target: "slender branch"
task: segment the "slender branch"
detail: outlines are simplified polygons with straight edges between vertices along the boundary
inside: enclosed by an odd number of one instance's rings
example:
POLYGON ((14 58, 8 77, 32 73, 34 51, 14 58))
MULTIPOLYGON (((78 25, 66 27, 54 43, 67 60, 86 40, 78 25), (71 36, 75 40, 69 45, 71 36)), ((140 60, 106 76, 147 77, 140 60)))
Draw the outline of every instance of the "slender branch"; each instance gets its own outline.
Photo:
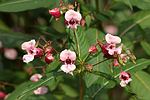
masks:
POLYGON ((83 98, 84 86, 82 78, 82 76, 81 74, 79 79, 80 83, 80 95, 79 100, 83 100, 83 98))
POLYGON ((120 34, 120 36, 122 36, 131 29, 136 25, 149 18, 150 18, 150 15, 146 16, 143 18, 135 22, 135 23, 131 25, 120 34))
POLYGON ((92 65, 93 66, 95 66, 105 61, 109 60, 110 59, 105 59, 103 60, 98 62, 92 65))
POLYGON ((76 47, 78 54, 78 55, 80 59, 80 55, 79 42, 77 37, 77 33, 75 29, 74 34, 75 39, 76 47))

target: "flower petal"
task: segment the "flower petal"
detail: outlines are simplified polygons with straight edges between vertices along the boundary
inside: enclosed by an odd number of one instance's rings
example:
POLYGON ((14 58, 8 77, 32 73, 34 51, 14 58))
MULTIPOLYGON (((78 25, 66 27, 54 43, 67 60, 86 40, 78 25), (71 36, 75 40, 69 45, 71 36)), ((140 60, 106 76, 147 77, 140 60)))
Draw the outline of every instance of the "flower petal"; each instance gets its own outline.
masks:
POLYGON ((28 63, 34 60, 34 55, 27 54, 23 56, 23 62, 28 63))

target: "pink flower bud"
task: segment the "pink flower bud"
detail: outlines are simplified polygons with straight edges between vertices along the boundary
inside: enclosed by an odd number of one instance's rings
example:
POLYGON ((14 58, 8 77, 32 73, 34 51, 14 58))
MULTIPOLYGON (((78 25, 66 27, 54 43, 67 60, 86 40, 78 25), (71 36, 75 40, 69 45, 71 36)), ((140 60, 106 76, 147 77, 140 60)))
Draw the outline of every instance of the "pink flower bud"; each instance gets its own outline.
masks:
POLYGON ((113 63, 113 67, 114 66, 116 67, 120 65, 117 59, 114 59, 113 63))
POLYGON ((37 95, 42 95, 47 93, 48 92, 48 88, 44 86, 39 87, 38 89, 34 90, 34 94, 37 95))
POLYGON ((59 18, 61 16, 61 12, 60 12, 59 8, 55 8, 51 10, 49 10, 49 14, 50 14, 56 18, 59 18))
POLYGON ((91 53, 96 53, 98 50, 95 45, 93 45, 89 48, 88 52, 91 53))
POLYGON ((1 91, 0 92, 0 100, 3 100, 7 94, 1 91))
POLYGON ((50 63, 55 60, 54 59, 54 58, 51 53, 47 53, 45 57, 45 62, 49 64, 50 63))
POLYGON ((43 50, 40 48, 36 48, 36 52, 35 57, 42 57, 43 55, 43 50))
POLYGON ((36 82, 40 80, 42 77, 42 75, 40 74, 35 74, 31 76, 30 79, 32 82, 36 82))
POLYGON ((18 54, 16 50, 12 48, 5 48, 4 51, 4 56, 9 59, 11 60, 15 60, 17 56, 17 54, 18 54))

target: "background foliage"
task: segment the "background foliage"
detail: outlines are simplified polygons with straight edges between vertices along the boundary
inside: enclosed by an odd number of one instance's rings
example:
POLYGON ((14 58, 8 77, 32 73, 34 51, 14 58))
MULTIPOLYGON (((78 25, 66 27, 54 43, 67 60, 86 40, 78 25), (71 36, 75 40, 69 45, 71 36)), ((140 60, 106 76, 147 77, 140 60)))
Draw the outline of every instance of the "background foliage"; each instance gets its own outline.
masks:
MULTIPOLYGON (((53 40, 53 45, 59 52, 65 48, 66 39, 66 35, 67 31, 64 24, 64 18, 62 17, 57 21, 54 20, 50 23, 51 16, 48 14, 48 10, 53 8, 58 7, 59 0, 0 0, 0 40, 4 46, 0 50, 0 90, 10 94, 8 100, 74 100, 78 100, 79 96, 79 87, 78 78, 67 75, 60 76, 55 73, 55 70, 59 69, 60 63, 56 61, 50 64, 46 68, 46 77, 38 82, 34 84, 28 81, 30 76, 34 73, 39 73, 42 71, 35 67, 46 65, 38 59, 33 62, 27 65, 22 62, 21 58, 24 53, 21 51, 20 44, 31 39, 37 39, 41 36, 43 36, 48 40, 53 40), (45 95, 39 96, 33 95, 32 91, 36 88, 42 85, 47 85, 49 88, 49 93, 45 95), (15 48, 18 53, 17 59, 13 60, 8 59, 4 56, 5 48, 15 48)), ((109 61, 100 64, 94 67, 94 73, 86 73, 84 77, 85 85, 86 89, 84 99, 89 100, 91 99, 98 100, 149 100, 150 96, 150 80, 149 82, 150 76, 150 33, 150 0, 77 0, 80 4, 81 8, 81 12, 84 17, 86 21, 86 25, 84 29, 79 27, 78 34, 78 38, 80 47, 81 55, 84 58, 90 45, 96 42, 97 38, 102 40, 105 33, 105 28, 109 25, 115 26, 118 30, 117 35, 121 36, 123 43, 133 51, 137 58, 136 64, 129 63, 123 67, 124 70, 131 72, 133 80, 129 86, 125 88, 121 88, 118 84, 118 73, 117 68, 112 69, 107 66, 111 63, 109 61), (110 76, 114 76, 116 81, 112 80, 110 76), (103 73, 107 73, 106 75, 103 73)), ((98 56, 88 62, 96 62, 103 58, 101 53, 100 52, 98 56)), ((69 3, 73 3, 75 0, 64 0, 64 2, 69 3)), ((56 59, 59 59, 58 55, 56 55, 56 59)))

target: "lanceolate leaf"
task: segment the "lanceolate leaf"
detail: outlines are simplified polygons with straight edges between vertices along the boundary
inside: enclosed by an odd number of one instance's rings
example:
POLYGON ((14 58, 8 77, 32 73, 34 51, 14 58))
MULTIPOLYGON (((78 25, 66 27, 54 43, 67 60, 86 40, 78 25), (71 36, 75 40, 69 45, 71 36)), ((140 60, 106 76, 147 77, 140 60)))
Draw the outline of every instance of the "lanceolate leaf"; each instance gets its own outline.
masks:
POLYGON ((53 5, 53 6, 59 3, 59 0, 7 0, 3 2, 0 2, 0 11, 7 12, 16 12, 28 10, 33 9, 44 7, 48 7, 53 5))
POLYGON ((29 81, 29 82, 24 83, 21 85, 17 87, 19 88, 15 88, 17 89, 12 93, 11 93, 10 97, 9 95, 7 100, 25 100, 25 98, 32 94, 32 91, 39 87, 43 85, 46 85, 46 83, 52 80, 53 78, 54 80, 54 76, 49 76, 51 77, 48 77, 39 81, 34 83, 29 81))
MULTIPOLYGON (((150 59, 139 59, 136 64, 132 64, 130 63, 125 66, 124 67, 124 71, 125 71, 132 73, 136 73, 134 72, 139 71, 145 68, 149 65, 150 65, 150 59)), ((110 83, 110 81, 106 81, 101 88, 97 89, 97 91, 92 95, 93 99, 97 94, 98 93, 105 87, 110 83)), ((119 77, 119 73, 121 72, 118 72, 114 77, 114 78, 118 78, 119 77)))
POLYGON ((141 45, 147 54, 150 55, 150 44, 145 41, 141 41, 141 45))
POLYGON ((149 96, 150 90, 150 83, 149 78, 150 80, 150 75, 147 73, 143 71, 138 71, 140 72, 135 73, 132 78, 133 79, 131 83, 131 89, 133 93, 135 93, 138 99, 139 100, 149 100, 150 98, 150 94, 149 96))

